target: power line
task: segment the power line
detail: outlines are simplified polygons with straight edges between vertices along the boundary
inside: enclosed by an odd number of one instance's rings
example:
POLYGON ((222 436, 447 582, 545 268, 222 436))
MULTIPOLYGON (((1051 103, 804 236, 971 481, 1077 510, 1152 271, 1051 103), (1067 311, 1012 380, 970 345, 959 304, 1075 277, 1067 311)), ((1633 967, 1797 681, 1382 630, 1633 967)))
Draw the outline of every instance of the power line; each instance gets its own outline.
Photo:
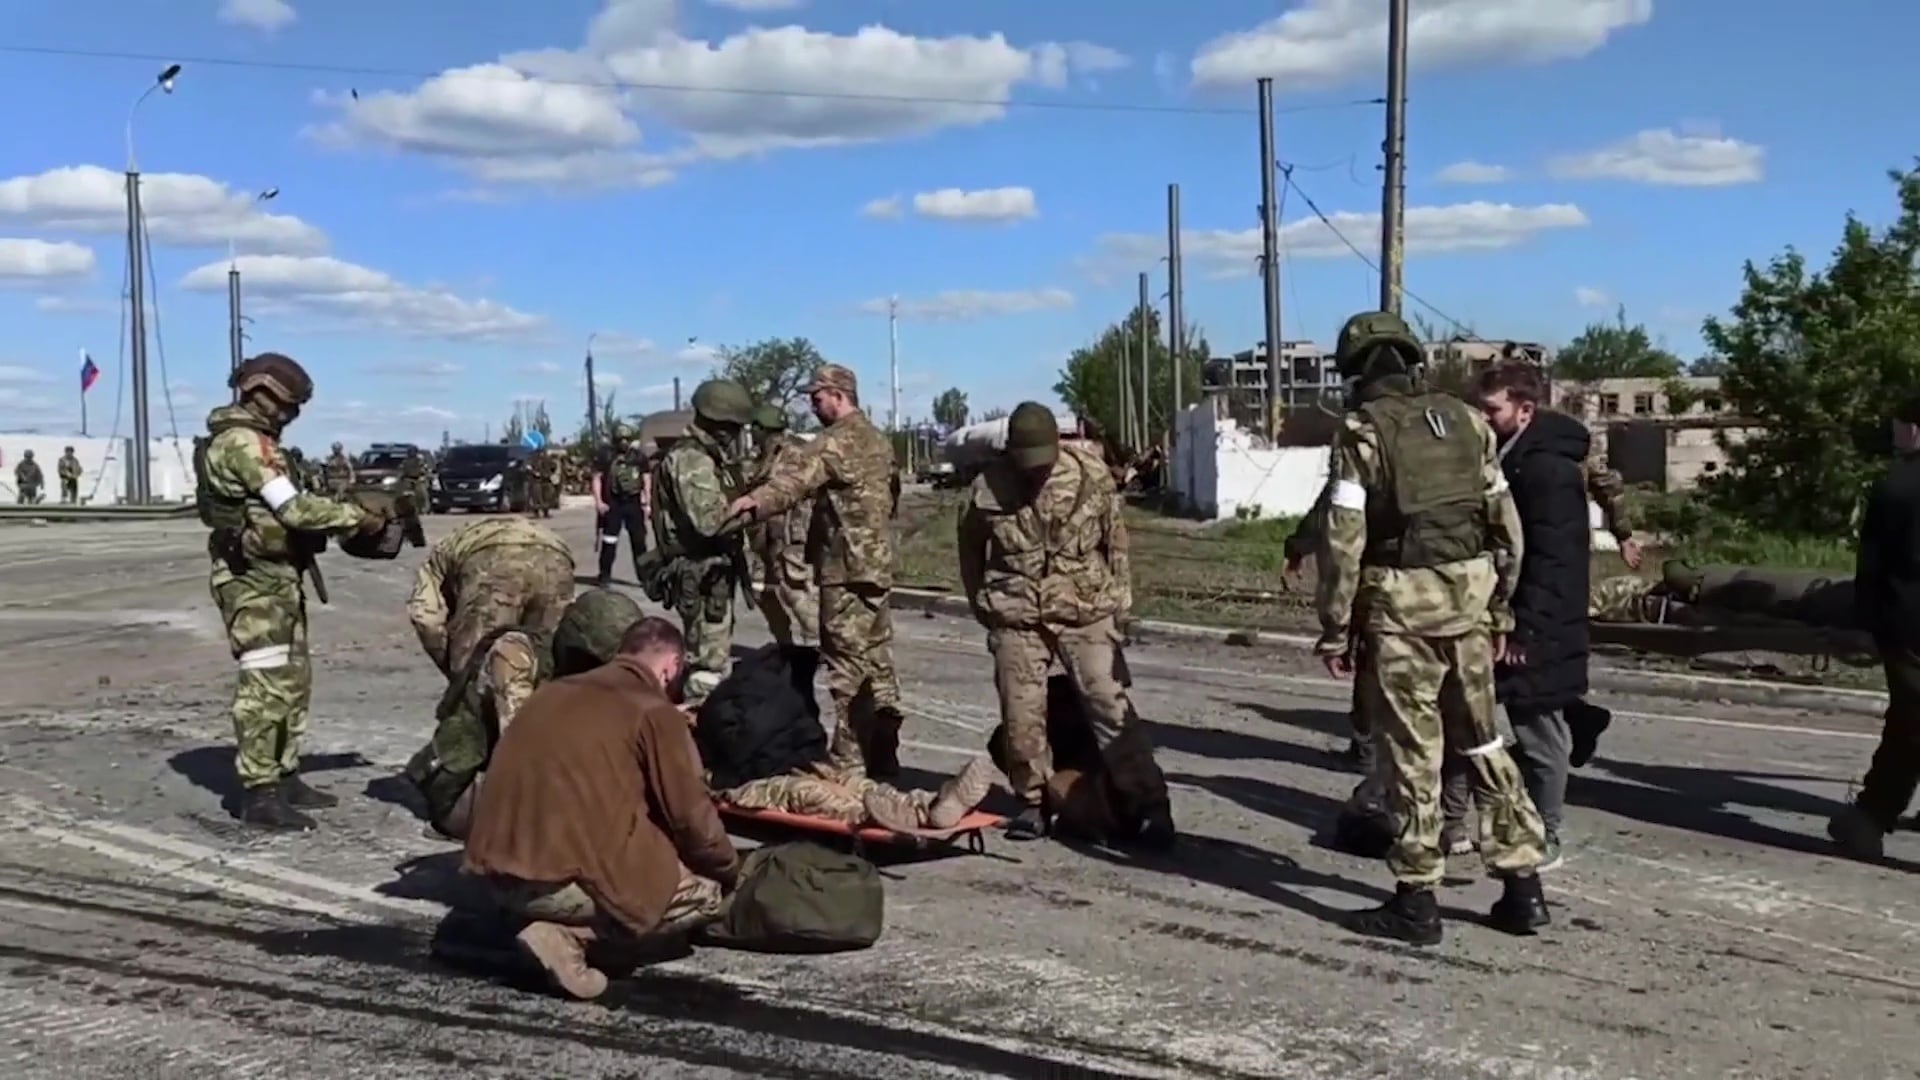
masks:
MULTIPOLYGON (((1309 194, 1303 190, 1293 178, 1291 168, 1282 169, 1282 177, 1287 187, 1296 192, 1319 221, 1364 264, 1377 273, 1381 272, 1378 262, 1350 240, 1318 206, 1309 194)), ((1461 331, 1471 340, 1480 340, 1470 327, 1404 287, 1400 291, 1404 297, 1413 300, 1433 314, 1461 331)))
MULTIPOLYGON (((692 93, 794 99, 1006 108, 1083 112, 1245 117, 1253 110, 1230 107, 1160 105, 1136 102, 1059 102, 924 95, 895 95, 848 91, 839 92, 770 87, 718 86, 614 80, 581 80, 534 75, 528 77, 544 83, 618 91, 645 91, 665 93, 692 93)), ((271 61, 218 57, 169 55, 43 46, 0 45, 0 53, 101 60, 119 60, 270 71, 427 80, 447 72, 372 66, 271 61)), ((1386 104, 1382 97, 1296 105, 1275 111, 1288 114, 1386 104)), ((468 78, 507 78, 469 73, 468 78)))

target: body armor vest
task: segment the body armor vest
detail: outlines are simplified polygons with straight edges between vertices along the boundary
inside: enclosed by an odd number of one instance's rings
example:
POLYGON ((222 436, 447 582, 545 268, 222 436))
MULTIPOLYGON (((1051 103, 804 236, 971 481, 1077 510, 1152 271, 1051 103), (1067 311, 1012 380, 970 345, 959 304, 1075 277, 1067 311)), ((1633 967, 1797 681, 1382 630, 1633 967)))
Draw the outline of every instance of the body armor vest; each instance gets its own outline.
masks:
POLYGON ((1373 425, 1380 441, 1382 472, 1389 498, 1368 503, 1368 544, 1362 560, 1367 564, 1408 569, 1434 567, 1476 558, 1489 550, 1482 451, 1469 405, 1446 394, 1386 392, 1362 403, 1359 410, 1373 425))

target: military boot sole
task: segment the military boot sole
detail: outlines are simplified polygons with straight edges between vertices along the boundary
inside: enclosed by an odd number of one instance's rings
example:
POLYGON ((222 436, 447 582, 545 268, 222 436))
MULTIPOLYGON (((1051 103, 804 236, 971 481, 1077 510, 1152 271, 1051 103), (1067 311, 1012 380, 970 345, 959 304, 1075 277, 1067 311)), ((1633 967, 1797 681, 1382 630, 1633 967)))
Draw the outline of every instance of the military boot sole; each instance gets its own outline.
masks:
POLYGON ((277 795, 266 799, 253 799, 243 806, 238 818, 241 824, 250 828, 266 831, 289 832, 301 832, 317 830, 317 823, 311 818, 281 801, 277 795))
POLYGON ((1354 912, 1342 918, 1342 925, 1349 931, 1367 936, 1400 941, 1408 944, 1426 947, 1440 944, 1444 937, 1443 925, 1437 920, 1430 922, 1411 920, 1387 907, 1354 912))

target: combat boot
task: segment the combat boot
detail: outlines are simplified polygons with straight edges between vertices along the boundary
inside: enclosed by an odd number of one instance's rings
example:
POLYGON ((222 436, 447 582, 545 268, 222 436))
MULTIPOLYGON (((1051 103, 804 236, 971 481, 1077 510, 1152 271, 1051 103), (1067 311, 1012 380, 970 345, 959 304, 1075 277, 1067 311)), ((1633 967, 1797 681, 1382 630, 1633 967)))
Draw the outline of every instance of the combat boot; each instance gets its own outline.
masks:
POLYGON ((878 781, 889 782, 897 778, 901 770, 898 756, 900 732, 904 719, 897 709, 888 707, 875 710, 873 728, 862 750, 867 777, 878 781))
POLYGON ((1048 817, 1041 806, 1028 806, 1006 823, 1004 832, 1007 838, 1012 841, 1031 841, 1044 838, 1049 834, 1048 817))
POLYGON ((1537 873, 1523 876, 1511 876, 1504 879, 1505 890, 1502 897, 1494 903, 1487 922, 1494 928, 1516 936, 1530 936, 1551 923, 1551 917, 1537 873))
POLYGON ((993 780, 994 768, 990 758, 976 757, 958 774, 944 783, 927 812, 928 826, 938 829, 952 828, 988 796, 993 780))
POLYGON ((1155 851, 1168 851, 1176 844, 1178 835, 1169 804, 1162 801, 1147 808, 1140 816, 1140 826, 1133 839, 1138 846, 1155 851))
POLYGON ((554 988, 578 1000, 592 1000, 604 994, 608 984, 607 976, 587 963, 585 946, 592 932, 555 923, 535 921, 529 924, 516 935, 516 942, 524 954, 541 968, 554 988))
POLYGON ((924 827, 920 810, 911 797, 891 787, 874 786, 862 798, 863 808, 870 819, 884 828, 897 832, 914 832, 924 827))
POLYGON ((291 774, 282 778, 280 786, 287 804, 292 807, 303 810, 332 808, 338 805, 339 799, 335 796, 318 790, 308 785, 296 774, 291 774))
POLYGON ((1393 897, 1380 907, 1349 913, 1341 920, 1347 929, 1368 936, 1389 938, 1421 946, 1437 945, 1443 940, 1443 930, 1436 897, 1432 889, 1400 883, 1393 897))
POLYGON ((1829 820, 1827 832, 1849 857, 1876 862, 1884 858, 1884 841, 1887 830, 1866 811, 1856 804, 1847 806, 1829 820))
POLYGON ((287 803, 284 793, 278 784, 267 784, 247 790, 243 796, 239 816, 243 824, 264 830, 285 832, 310 831, 317 827, 316 822, 287 803))

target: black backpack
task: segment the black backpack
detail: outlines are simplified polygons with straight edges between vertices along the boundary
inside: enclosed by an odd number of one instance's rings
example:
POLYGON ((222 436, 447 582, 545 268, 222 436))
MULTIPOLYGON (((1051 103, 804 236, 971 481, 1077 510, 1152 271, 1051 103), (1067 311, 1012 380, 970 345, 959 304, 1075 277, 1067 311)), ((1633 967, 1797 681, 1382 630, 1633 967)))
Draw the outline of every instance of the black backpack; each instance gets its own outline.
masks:
POLYGON ((877 869, 865 859, 805 841, 762 847, 750 853, 743 862, 738 885, 721 920, 703 930, 700 943, 758 952, 801 954, 819 954, 866 949, 877 941, 884 926, 884 893, 877 869))
POLYGON ((704 768, 709 772, 711 790, 726 791, 748 782, 799 770, 828 758, 828 745, 812 683, 818 652, 770 644, 737 661, 728 677, 715 687, 700 708, 694 734, 704 768))

